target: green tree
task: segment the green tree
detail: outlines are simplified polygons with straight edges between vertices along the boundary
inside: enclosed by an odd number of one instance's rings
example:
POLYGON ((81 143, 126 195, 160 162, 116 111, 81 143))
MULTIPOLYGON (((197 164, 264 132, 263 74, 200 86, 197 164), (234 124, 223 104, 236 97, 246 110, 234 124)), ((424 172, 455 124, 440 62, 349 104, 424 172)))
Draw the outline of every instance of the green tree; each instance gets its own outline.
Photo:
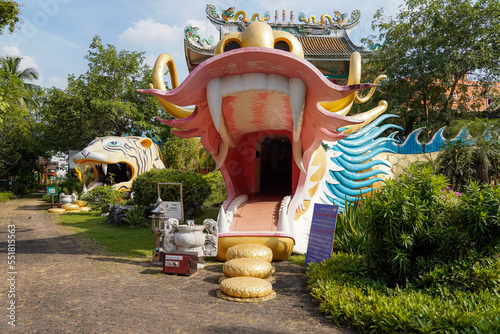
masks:
POLYGON ((180 138, 173 135, 170 135, 165 141, 163 149, 163 156, 166 169, 167 168, 185 171, 196 172, 203 168, 201 159, 203 152, 203 147, 199 138, 180 138))
POLYGON ((84 148, 93 138, 111 135, 119 136, 126 135, 140 135, 148 131, 154 136, 162 125, 154 119, 154 116, 164 117, 155 98, 147 95, 136 93, 137 88, 147 88, 152 77, 152 71, 145 61, 144 53, 123 50, 117 51, 113 45, 103 45, 99 37, 95 36, 90 45, 88 53, 85 58, 88 62, 88 68, 87 72, 77 77, 73 75, 68 76, 68 86, 64 91, 53 87, 47 91, 47 96, 42 108, 45 120, 50 127, 50 132, 53 143, 60 150, 84 148))
POLYGON ((7 27, 9 32, 13 33, 16 25, 19 21, 19 17, 20 13, 19 9, 19 5, 17 2, 9 0, 0 0, 0 35, 4 33, 4 28, 7 27))
POLYGON ((363 41, 372 45, 377 42, 383 43, 383 47, 369 55, 373 71, 384 71, 389 78, 382 83, 382 93, 388 101, 392 112, 399 115, 401 124, 407 133, 418 127, 425 126, 432 130, 449 123, 461 113, 477 109, 479 100, 491 93, 491 84, 500 81, 500 45, 500 22, 498 18, 500 4, 499 0, 407 0, 395 16, 386 16, 383 9, 378 9, 371 27, 379 32, 379 36, 373 36, 363 41), (467 87, 459 83, 466 78, 477 82, 474 86, 474 95, 478 99, 470 100, 467 87))
POLYGON ((37 114, 36 103, 40 93, 38 87, 27 82, 39 77, 35 69, 20 70, 19 66, 21 59, 16 57, 7 57, 0 59, 0 143, 0 179, 13 176, 16 186, 15 191, 22 194, 29 191, 35 180, 33 171, 37 169, 37 160, 46 153, 44 142, 44 127, 37 114))

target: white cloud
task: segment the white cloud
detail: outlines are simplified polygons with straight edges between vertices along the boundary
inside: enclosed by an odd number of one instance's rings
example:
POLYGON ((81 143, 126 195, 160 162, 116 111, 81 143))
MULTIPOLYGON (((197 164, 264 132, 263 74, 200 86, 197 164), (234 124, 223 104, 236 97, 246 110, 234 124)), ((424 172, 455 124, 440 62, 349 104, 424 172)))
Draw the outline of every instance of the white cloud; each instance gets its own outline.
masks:
POLYGON ((171 26, 157 22, 151 18, 147 18, 133 23, 132 26, 125 30, 118 38, 123 42, 129 43, 135 46, 152 47, 171 45, 177 48, 182 47, 183 35, 183 31, 184 29, 175 25, 171 26))
POLYGON ((22 58, 19 68, 21 71, 27 68, 31 68, 35 69, 38 73, 38 80, 34 80, 33 83, 39 85, 43 82, 43 70, 35 60, 33 57, 23 55, 21 50, 15 46, 4 46, 2 50, 4 55, 7 56, 19 57, 22 58))
POLYGON ((14 56, 21 57, 22 53, 20 49, 18 47, 14 46, 4 46, 3 49, 3 53, 7 56, 14 56))
POLYGON ((145 63, 151 67, 154 67, 155 62, 158 57, 158 55, 154 54, 149 54, 145 56, 145 63))
POLYGON ((53 76, 55 77, 50 77, 48 81, 48 86, 51 87, 55 87, 61 89, 65 90, 63 89, 67 88, 68 83, 67 79, 59 76, 53 76))

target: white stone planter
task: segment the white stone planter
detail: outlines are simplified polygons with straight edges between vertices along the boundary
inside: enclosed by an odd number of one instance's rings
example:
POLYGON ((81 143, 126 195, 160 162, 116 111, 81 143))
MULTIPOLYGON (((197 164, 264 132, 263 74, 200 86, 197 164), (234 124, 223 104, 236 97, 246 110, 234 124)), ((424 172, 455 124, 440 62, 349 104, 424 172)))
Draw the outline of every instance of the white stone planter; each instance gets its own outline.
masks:
POLYGON ((70 204, 76 201, 77 199, 77 197, 75 193, 70 194, 72 195, 67 195, 63 192, 62 192, 59 199, 60 203, 65 204, 70 204))
POLYGON ((60 198, 60 202, 63 204, 71 204, 73 200, 72 196, 70 195, 62 195, 60 198))
POLYGON ((217 253, 217 237, 218 233, 217 228, 217 223, 211 219, 207 219, 204 221, 204 225, 180 225, 177 219, 173 218, 169 218, 165 225, 163 242, 165 252, 192 252, 198 254, 198 268, 204 268, 204 256, 215 256, 217 253), (205 229, 208 233, 203 233, 205 229))
POLYGON ((185 225, 178 225, 178 232, 175 234, 174 239, 178 251, 194 252, 198 253, 198 257, 204 257, 203 247, 205 240, 205 234, 203 233, 204 227, 203 225, 191 225, 193 226, 185 225))

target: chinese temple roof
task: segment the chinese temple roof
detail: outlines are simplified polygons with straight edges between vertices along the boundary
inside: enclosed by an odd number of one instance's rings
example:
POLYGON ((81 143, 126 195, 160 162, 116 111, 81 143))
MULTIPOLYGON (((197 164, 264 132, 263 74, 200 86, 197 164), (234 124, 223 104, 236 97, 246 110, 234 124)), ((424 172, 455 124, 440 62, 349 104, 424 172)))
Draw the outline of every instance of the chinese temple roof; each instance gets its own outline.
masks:
POLYGON ((302 44, 304 51, 304 55, 306 59, 329 59, 348 60, 353 52, 362 52, 363 49, 353 44, 349 38, 341 37, 329 37, 307 36, 296 36, 302 44))
MULTIPOLYGON (((326 69, 332 61, 349 61, 350 55, 354 52, 363 53, 363 48, 355 45, 349 37, 349 32, 359 23, 360 12, 356 10, 348 17, 346 13, 335 11, 333 16, 323 13, 318 21, 313 15, 306 18, 303 12, 299 14, 298 22, 294 22, 294 12, 290 11, 289 20, 284 9, 281 17, 276 9, 274 21, 271 21, 269 12, 265 12, 262 16, 255 14, 248 18, 245 11, 235 11, 234 6, 220 12, 220 17, 214 5, 207 5, 206 10, 207 17, 216 27, 220 32, 220 38, 234 32, 241 32, 253 21, 267 22, 273 29, 286 31, 292 34, 302 43, 305 59, 310 61, 317 67, 326 69)), ((213 56, 216 43, 213 37, 203 38, 199 35, 197 27, 188 26, 185 30, 185 37, 184 42, 186 59, 189 71, 193 70, 198 64, 213 56)))

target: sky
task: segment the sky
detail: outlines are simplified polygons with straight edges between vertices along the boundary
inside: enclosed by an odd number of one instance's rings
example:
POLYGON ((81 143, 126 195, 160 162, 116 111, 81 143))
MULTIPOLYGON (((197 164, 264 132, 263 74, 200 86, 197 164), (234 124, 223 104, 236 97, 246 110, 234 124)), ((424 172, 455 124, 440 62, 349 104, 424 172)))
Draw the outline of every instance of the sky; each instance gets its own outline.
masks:
POLYGON ((160 53, 167 53, 173 56, 181 83, 188 74, 183 47, 184 28, 189 24, 200 28, 199 32, 202 37, 213 35, 215 39, 219 40, 219 33, 206 17, 205 8, 207 4, 215 5, 220 16, 221 10, 234 6, 236 11, 243 10, 250 16, 254 13, 262 14, 269 10, 273 21, 275 10, 289 12, 294 10, 296 21, 300 12, 304 12, 307 17, 314 15, 318 18, 325 13, 333 16, 334 10, 349 14, 356 9, 361 11, 360 22, 350 35, 355 44, 361 45, 360 39, 374 33, 371 29, 371 22, 377 9, 383 7, 387 15, 396 15, 403 0, 387 0, 371 1, 353 0, 349 1, 317 0, 277 0, 272 2, 267 0, 203 0, 178 1, 165 0, 16 0, 21 6, 21 22, 13 34, 6 32, 0 36, 0 56, 22 56, 21 68, 32 67, 38 71, 39 79, 33 82, 43 87, 67 88, 67 75, 79 76, 87 71, 86 55, 93 37, 98 34, 104 44, 114 45, 119 50, 144 52, 148 64, 152 66, 160 53))

